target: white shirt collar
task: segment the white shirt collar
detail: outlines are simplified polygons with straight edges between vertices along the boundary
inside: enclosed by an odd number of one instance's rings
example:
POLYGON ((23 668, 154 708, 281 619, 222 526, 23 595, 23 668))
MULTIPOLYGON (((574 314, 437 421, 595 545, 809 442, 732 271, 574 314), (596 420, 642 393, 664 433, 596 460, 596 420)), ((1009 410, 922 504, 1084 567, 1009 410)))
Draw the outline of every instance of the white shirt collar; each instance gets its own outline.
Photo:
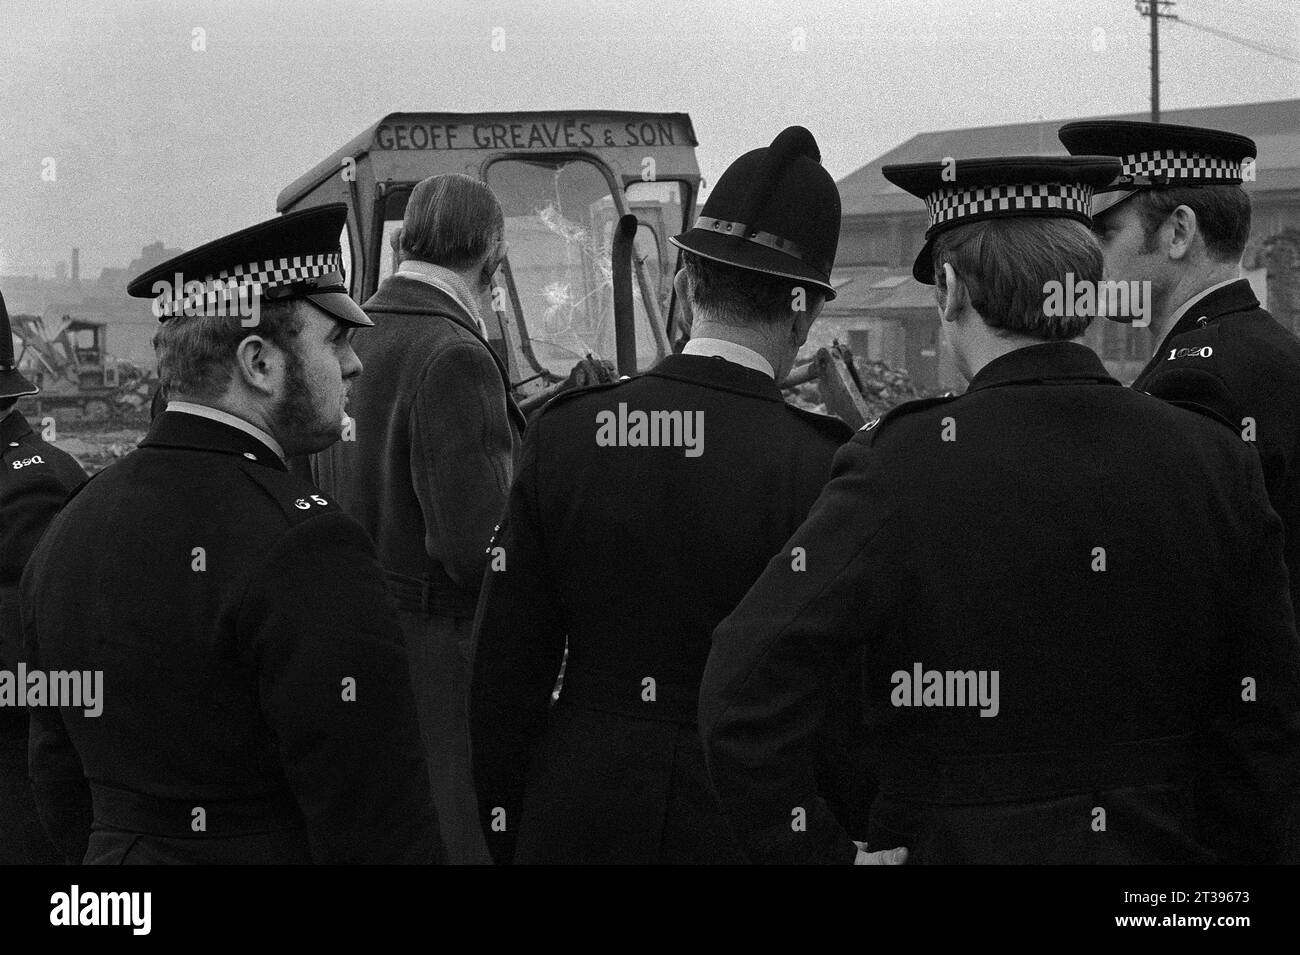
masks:
POLYGON ((219 409, 186 401, 169 400, 165 410, 189 414, 220 422, 243 431, 252 436, 270 448, 284 461, 285 455, 281 445, 271 435, 247 421, 234 415, 219 409))
POLYGON ((405 259, 395 275, 401 277, 421 281, 442 290, 461 306, 473 320, 483 338, 487 339, 487 329, 479 313, 477 302, 461 276, 452 270, 430 263, 413 259, 405 259))
POLYGON ((1182 305, 1175 313, 1169 325, 1170 330, 1176 327, 1178 323, 1185 314, 1190 311, 1202 300, 1214 292, 1240 280, 1239 276, 1215 284, 1195 295, 1182 305))
POLYGON ((738 365, 758 371, 775 381, 774 370, 769 362, 761 355, 749 348, 727 340, 712 338, 691 338, 682 350, 682 354, 710 357, 718 357, 738 365))

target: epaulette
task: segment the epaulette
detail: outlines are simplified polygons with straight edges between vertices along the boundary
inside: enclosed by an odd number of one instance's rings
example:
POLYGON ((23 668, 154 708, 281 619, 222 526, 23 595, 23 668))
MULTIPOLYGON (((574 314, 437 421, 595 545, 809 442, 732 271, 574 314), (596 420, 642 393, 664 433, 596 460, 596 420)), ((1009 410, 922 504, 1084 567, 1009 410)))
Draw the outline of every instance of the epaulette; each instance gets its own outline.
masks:
MULTIPOLYGON (((0 445, 0 460, 7 459, 11 454, 20 459, 36 457, 43 457, 46 449, 59 450, 41 439, 34 429, 21 436, 21 440, 8 442, 0 445)), ((42 459, 38 464, 46 462, 42 459)))
POLYGON ((279 506, 291 524, 325 513, 343 513, 342 507, 315 486, 295 474, 264 466, 242 462, 241 470, 279 506))
POLYGON ((863 425, 854 436, 854 440, 862 440, 870 446, 888 423, 904 415, 920 411, 953 401, 960 397, 956 392, 949 392, 943 395, 917 399, 901 403, 888 411, 883 415, 863 425))
MULTIPOLYGON (((80 474, 82 470, 74 457, 55 445, 42 439, 34 431, 25 436, 31 440, 12 442, 0 449, 0 469, 7 475, 22 478, 37 477, 52 478, 63 486, 70 486, 63 480, 68 467, 77 469, 80 474)), ((85 483, 84 478, 77 480, 75 487, 85 483)))
POLYGON ((1220 330, 1217 318, 1197 325, 1169 339, 1158 356, 1159 361, 1152 373, 1184 367, 1201 368, 1214 368, 1222 358, 1222 348, 1220 330))
POLYGON ((820 432, 841 444, 849 440, 854 434, 853 429, 839 417, 815 412, 786 401, 785 405, 787 409, 820 432))
POLYGON ((1161 353, 1154 356, 1155 364, 1143 383, 1142 391, 1168 403, 1216 420, 1235 431, 1238 427, 1232 423, 1239 411, 1224 376, 1224 345, 1216 323, 1208 322, 1167 340, 1161 353))
POLYGON ((37 445, 14 442, 0 449, 0 461, 4 461, 4 468, 19 471, 32 467, 39 467, 43 465, 49 465, 52 458, 44 448, 37 445))
POLYGON ((611 382, 596 383, 567 389, 557 394, 546 401, 538 413, 540 415, 573 398, 578 396, 614 388, 633 380, 638 376, 626 376, 611 382))

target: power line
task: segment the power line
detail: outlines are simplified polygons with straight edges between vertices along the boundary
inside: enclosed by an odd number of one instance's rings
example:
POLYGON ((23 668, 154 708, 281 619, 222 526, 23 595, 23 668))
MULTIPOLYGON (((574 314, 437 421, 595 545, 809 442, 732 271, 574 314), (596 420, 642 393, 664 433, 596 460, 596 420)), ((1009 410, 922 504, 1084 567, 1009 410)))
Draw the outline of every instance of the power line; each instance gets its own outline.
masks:
MULTIPOLYGON (((1181 0, 1191 6, 1194 11, 1201 12, 1200 8, 1203 3, 1214 3, 1213 9, 1204 9, 1203 12, 1213 19, 1218 20, 1225 16, 1236 17, 1249 20, 1254 24, 1279 32, 1300 30, 1300 19, 1294 14, 1290 14, 1271 8, 1256 7, 1252 9, 1243 9, 1240 4, 1235 4, 1229 0, 1181 0)), ((1238 22, 1231 25, 1241 28, 1243 24, 1238 22)))
POLYGON ((1177 22, 1201 31, 1238 44, 1244 47, 1294 63, 1300 64, 1300 56, 1294 55, 1287 51, 1269 46, 1254 40, 1223 30, 1180 17, 1177 22))

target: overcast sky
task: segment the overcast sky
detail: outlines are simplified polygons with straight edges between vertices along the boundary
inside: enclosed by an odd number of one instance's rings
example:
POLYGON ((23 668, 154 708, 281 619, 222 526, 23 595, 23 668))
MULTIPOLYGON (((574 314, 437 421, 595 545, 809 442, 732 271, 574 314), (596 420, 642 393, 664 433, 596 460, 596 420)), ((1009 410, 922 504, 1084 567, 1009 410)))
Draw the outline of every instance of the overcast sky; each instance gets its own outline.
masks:
MULTIPOLYGON (((186 248, 271 216, 279 189, 390 111, 599 108, 686 111, 694 121, 703 175, 712 181, 739 153, 767 143, 785 125, 803 123, 817 135, 828 168, 838 179, 917 132, 938 129, 1148 109, 1148 21, 1126 0, 440 0, 0 0, 0 273, 53 274, 54 262, 80 246, 84 276, 127 263, 149 241, 186 248), (206 52, 192 50, 194 28, 205 30, 206 52), (55 159, 56 182, 42 181, 45 159, 55 159), (505 51, 492 50, 493 29, 505 30, 505 51)), ((1181 24, 1162 28, 1162 107, 1172 109, 1300 97, 1300 66, 1181 24)), ((1300 55, 1297 0, 1178 0, 1175 11, 1187 20, 1300 55)))

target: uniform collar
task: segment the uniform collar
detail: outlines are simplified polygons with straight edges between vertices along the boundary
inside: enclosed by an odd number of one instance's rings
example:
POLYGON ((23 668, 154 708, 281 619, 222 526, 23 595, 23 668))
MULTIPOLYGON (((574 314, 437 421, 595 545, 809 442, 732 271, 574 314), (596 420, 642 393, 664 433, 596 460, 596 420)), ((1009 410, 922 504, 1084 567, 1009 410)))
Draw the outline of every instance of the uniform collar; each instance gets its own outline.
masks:
MULTIPOLYGON (((239 456, 282 471, 288 470, 277 445, 265 443, 274 439, 262 432, 265 438, 259 438, 254 432, 259 430, 237 418, 245 427, 234 426, 222 418, 176 409, 174 400, 154 421, 140 447, 165 447, 217 452, 239 456)), ((205 406, 198 406, 207 411, 215 411, 205 406)))
POLYGON ((674 354, 666 357, 645 375, 684 381, 711 388, 743 394, 763 399, 785 403, 781 391, 774 380, 765 373, 716 356, 674 354))
POLYGON ((262 429, 243 419, 218 408, 190 402, 173 400, 168 402, 166 410, 195 415, 223 423, 243 431, 273 450, 281 460, 285 459, 283 448, 274 437, 262 429))
POLYGON ((708 357, 718 357, 722 359, 762 373, 771 379, 775 379, 775 374, 770 362, 757 352, 747 347, 728 340, 713 338, 691 338, 680 353, 708 357))
POLYGON ((1243 277, 1225 281, 1209 287, 1183 304, 1176 313, 1177 317, 1166 337, 1166 342, 1173 335, 1183 333, 1192 329, 1203 319, 1211 321, 1225 315, 1259 308, 1260 304, 1248 280, 1243 277))
POLYGON ((1143 382, 1176 337, 1191 331, 1203 323, 1207 324, 1225 315, 1257 309, 1261 306, 1247 279, 1239 278, 1211 286, 1188 301, 1178 310, 1179 317, 1156 349, 1134 383, 1143 382))
POLYGON ((966 393, 986 388, 1004 385, 1075 381, 1090 381, 1118 385, 1117 381, 1109 374, 1095 352, 1083 344, 1067 341, 1054 341, 1018 348, 991 361, 974 376, 966 393))
POLYGON ((32 433, 30 425, 19 410, 15 408, 0 421, 0 442, 3 442, 3 447, 8 448, 11 444, 19 442, 22 437, 32 433))

